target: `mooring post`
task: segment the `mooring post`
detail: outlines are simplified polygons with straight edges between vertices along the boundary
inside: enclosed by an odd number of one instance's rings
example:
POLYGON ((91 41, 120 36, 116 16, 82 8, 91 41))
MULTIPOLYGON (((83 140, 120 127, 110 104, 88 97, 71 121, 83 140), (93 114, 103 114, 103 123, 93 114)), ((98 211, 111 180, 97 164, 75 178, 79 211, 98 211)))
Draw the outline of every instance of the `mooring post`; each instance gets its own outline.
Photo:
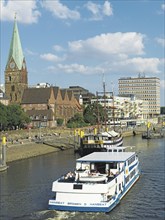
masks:
POLYGON ((3 137, 2 140, 2 165, 5 166, 6 166, 6 137, 3 137))

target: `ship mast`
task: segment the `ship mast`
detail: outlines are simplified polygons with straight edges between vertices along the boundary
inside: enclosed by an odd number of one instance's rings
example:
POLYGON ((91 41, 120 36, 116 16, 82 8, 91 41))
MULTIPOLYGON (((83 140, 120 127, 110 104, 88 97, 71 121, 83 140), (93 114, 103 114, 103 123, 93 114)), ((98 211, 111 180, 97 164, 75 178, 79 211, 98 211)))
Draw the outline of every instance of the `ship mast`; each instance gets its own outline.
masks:
POLYGON ((107 129, 107 115, 106 102, 106 95, 105 82, 105 78, 103 74, 103 90, 104 104, 104 112, 105 118, 104 116, 105 124, 105 132, 107 129))
POLYGON ((111 82, 112 86, 112 116, 114 131, 115 129, 115 116, 114 107, 115 109, 114 102, 114 86, 113 82, 111 82))
POLYGON ((98 103, 99 105, 98 98, 98 92, 96 92, 97 102, 97 129, 99 134, 100 128, 100 119, 99 108, 98 103))

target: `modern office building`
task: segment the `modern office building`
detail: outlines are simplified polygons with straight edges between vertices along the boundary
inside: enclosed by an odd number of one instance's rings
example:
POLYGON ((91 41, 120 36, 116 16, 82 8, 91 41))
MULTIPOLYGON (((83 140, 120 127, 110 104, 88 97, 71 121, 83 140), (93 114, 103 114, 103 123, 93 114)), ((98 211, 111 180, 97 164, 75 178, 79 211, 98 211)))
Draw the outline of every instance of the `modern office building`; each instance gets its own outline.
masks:
POLYGON ((121 78, 118 80, 119 96, 125 95, 129 95, 131 94, 135 95, 138 99, 144 100, 148 102, 148 117, 150 118, 156 116, 158 116, 160 113, 160 79, 156 77, 146 77, 143 75, 142 77, 139 73, 139 75, 137 78, 127 77, 121 78))
POLYGON ((78 86, 71 86, 70 85, 69 90, 73 92, 74 96, 76 97, 80 104, 87 105, 91 103, 91 99, 96 96, 92 93, 91 93, 86 89, 82 87, 78 86))

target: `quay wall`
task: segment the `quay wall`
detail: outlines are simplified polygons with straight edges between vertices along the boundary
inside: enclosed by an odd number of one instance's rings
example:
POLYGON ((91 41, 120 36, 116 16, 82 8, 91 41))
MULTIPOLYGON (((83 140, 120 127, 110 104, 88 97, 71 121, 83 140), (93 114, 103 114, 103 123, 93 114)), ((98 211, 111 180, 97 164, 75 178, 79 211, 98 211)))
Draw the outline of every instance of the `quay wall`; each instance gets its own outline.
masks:
MULTIPOLYGON (((37 156, 51 153, 56 152, 61 150, 65 150, 76 147, 75 146, 75 141, 76 139, 78 145, 78 139, 74 137, 74 130, 68 129, 66 129, 62 128, 64 129, 46 130, 42 130, 42 135, 38 133, 40 133, 41 132, 37 130, 25 131, 12 131, 5 133, 1 133, 0 139, 2 136, 6 136, 7 138, 6 152, 7 158, 7 163, 10 162, 18 160, 25 159, 37 156), (38 141, 39 142, 34 141, 34 138, 38 138, 38 136, 41 136, 41 140, 43 139, 47 144, 44 144, 43 141, 38 141)), ((133 130, 125 129, 127 130, 122 131, 123 138, 124 137, 130 136, 134 135, 133 130)), ((135 131, 135 134, 140 134, 144 131, 142 130, 138 131, 135 131)))

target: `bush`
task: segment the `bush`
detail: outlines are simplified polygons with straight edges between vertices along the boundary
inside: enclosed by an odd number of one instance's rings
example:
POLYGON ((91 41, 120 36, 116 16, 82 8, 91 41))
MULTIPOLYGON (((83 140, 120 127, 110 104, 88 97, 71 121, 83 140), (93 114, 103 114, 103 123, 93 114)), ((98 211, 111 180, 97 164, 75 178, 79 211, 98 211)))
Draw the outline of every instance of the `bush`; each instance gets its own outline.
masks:
POLYGON ((58 126, 62 126, 63 125, 63 121, 65 121, 61 118, 58 118, 57 120, 57 124, 58 126))

